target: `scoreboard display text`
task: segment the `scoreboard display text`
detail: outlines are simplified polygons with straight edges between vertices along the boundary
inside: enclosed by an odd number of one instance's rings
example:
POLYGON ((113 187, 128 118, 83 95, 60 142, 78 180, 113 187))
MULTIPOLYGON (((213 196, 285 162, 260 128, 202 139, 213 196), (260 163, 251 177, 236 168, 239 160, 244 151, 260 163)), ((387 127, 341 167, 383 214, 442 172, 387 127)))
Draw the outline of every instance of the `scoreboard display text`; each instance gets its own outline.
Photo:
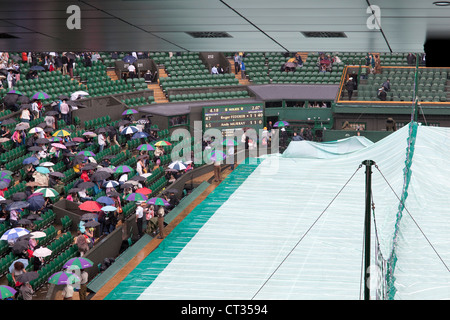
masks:
POLYGON ((264 112, 262 104, 245 104, 241 105, 203 107, 203 122, 205 130, 212 128, 222 129, 226 131, 239 128, 253 128, 256 130, 263 129, 264 125, 264 112))

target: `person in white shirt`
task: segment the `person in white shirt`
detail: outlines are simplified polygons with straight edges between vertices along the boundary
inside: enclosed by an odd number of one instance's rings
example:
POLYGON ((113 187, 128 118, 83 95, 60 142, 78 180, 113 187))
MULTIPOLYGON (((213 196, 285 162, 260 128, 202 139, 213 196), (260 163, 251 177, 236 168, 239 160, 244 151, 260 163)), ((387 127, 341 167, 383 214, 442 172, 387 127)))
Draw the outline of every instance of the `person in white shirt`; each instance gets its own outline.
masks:
POLYGON ((104 133, 100 133, 98 134, 98 138, 99 150, 100 152, 103 151, 106 143, 106 139, 104 135, 102 134, 104 133))
POLYGON ((133 79, 133 77, 134 79, 136 75, 135 71, 136 73, 136 69, 134 65, 132 64, 131 64, 128 66, 129 78, 133 79))
POLYGON ((138 230, 138 234, 140 238, 143 234, 143 220, 145 211, 147 211, 148 210, 143 207, 147 204, 144 201, 138 202, 138 205, 136 209, 136 221, 138 230))
POLYGON ((66 100, 63 100, 60 104, 60 111, 62 118, 66 123, 68 125, 70 125, 69 113, 70 109, 69 105, 67 104, 66 100))
POLYGON ((213 66, 211 69, 211 74, 219 74, 218 70, 217 70, 216 66, 213 66))
POLYGON ((64 288, 62 292, 62 296, 64 300, 72 300, 73 298, 74 290, 72 284, 67 284, 64 288))

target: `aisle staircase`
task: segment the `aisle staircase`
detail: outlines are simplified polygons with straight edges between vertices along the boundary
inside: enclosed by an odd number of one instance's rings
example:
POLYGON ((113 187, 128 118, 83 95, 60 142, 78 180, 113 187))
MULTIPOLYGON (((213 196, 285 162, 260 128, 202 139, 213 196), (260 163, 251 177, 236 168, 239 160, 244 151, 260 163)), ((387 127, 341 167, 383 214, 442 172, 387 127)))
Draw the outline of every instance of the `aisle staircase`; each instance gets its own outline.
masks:
POLYGON ((230 73, 232 73, 234 74, 236 79, 238 79, 240 84, 243 85, 250 85, 250 81, 247 79, 242 79, 241 74, 242 73, 237 74, 235 73, 234 64, 234 59, 232 58, 228 59, 228 60, 230 64, 230 73))

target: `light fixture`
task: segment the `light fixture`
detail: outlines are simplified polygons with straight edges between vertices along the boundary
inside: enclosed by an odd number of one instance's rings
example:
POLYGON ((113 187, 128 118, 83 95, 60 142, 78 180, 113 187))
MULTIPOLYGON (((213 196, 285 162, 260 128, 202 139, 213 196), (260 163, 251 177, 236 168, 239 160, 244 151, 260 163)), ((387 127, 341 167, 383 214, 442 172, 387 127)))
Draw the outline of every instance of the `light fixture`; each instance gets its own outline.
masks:
POLYGON ((437 1, 433 2, 434 5, 437 6, 450 6, 450 1, 437 1))

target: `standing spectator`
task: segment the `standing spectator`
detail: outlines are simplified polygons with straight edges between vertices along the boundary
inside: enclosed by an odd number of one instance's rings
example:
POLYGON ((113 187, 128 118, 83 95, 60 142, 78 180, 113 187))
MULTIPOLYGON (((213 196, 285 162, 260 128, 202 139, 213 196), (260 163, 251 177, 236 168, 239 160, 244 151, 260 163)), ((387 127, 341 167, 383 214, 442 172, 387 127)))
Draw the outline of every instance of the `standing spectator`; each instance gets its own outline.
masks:
POLYGON ((139 237, 141 237, 143 234, 143 223, 144 211, 145 202, 141 201, 142 202, 139 202, 137 207, 136 210, 136 220, 138 232, 139 237))
POLYGON ((211 74, 219 74, 216 66, 214 64, 211 69, 211 74))
POLYGON ((346 88, 348 93, 348 100, 351 100, 354 88, 355 85, 352 77, 350 77, 347 82, 346 84, 346 88))
POLYGON ((385 90, 387 92, 391 91, 390 90, 390 81, 388 78, 383 84, 382 86, 385 90))
POLYGON ((88 279, 88 273, 84 270, 86 269, 80 269, 80 280, 81 278, 80 285, 79 294, 80 300, 86 300, 87 287, 88 279))
POLYGON ((158 239, 164 239, 165 235, 164 234, 164 220, 165 210, 163 206, 160 206, 157 213, 158 218, 158 222, 159 234, 158 239))
POLYGON ((34 291, 32 287, 29 282, 26 282, 20 287, 19 292, 23 300, 32 300, 32 298, 34 291))
POLYGON ((221 174, 221 161, 216 159, 214 162, 214 177, 215 177, 214 181, 216 182, 220 182, 222 181, 221 174))
POLYGON ((62 74, 64 75, 68 74, 68 66, 69 60, 67 56, 66 57, 66 53, 63 53, 61 60, 62 66, 62 74))
POLYGON ((381 74, 382 70, 381 69, 381 63, 380 59, 378 55, 375 55, 375 56, 374 60, 375 58, 374 73, 377 74, 381 74))
POLYGON ((16 78, 12 70, 10 70, 7 76, 8 89, 9 88, 13 88, 13 86, 14 86, 16 82, 16 78))
POLYGON ((98 136, 99 152, 102 152, 104 149, 106 143, 106 139, 103 133, 99 133, 98 136))
POLYGON ((240 65, 241 71, 241 79, 245 79, 246 75, 245 77, 245 72, 246 70, 244 61, 242 61, 240 65))
POLYGON ((72 59, 68 59, 67 70, 67 71, 69 74, 72 79, 73 77, 73 72, 74 64, 74 60, 72 59))
POLYGON ((240 57, 237 52, 236 54, 235 52, 234 61, 235 69, 235 73, 238 74, 240 70, 240 57))
POLYGON ((382 101, 386 101, 387 95, 386 91, 383 85, 382 87, 378 89, 377 95, 380 100, 382 101))
POLYGON ((20 116, 20 120, 21 122, 25 122, 29 123, 31 119, 31 113, 29 109, 28 108, 24 108, 21 113, 20 116))
POLYGON ((76 243, 77 247, 78 245, 78 250, 81 257, 82 257, 86 254, 89 249, 89 248, 86 237, 82 234, 80 230, 78 230, 77 232, 76 243))
POLYGON ((62 101, 59 105, 59 110, 62 118, 68 126, 69 124, 70 126, 70 122, 71 122, 69 118, 70 107, 67 103, 67 100, 62 100, 62 101))
POLYGON ((136 69, 134 65, 132 64, 131 63, 128 67, 128 72, 129 72, 128 76, 131 80, 132 79, 136 77, 136 69))
POLYGON ((71 283, 67 283, 62 292, 63 301, 64 300, 71 300, 73 299, 73 295, 74 291, 73 287, 71 283))
POLYGON ((416 55, 412 53, 409 53, 407 56, 407 64, 411 66, 415 66, 416 64, 416 55))

